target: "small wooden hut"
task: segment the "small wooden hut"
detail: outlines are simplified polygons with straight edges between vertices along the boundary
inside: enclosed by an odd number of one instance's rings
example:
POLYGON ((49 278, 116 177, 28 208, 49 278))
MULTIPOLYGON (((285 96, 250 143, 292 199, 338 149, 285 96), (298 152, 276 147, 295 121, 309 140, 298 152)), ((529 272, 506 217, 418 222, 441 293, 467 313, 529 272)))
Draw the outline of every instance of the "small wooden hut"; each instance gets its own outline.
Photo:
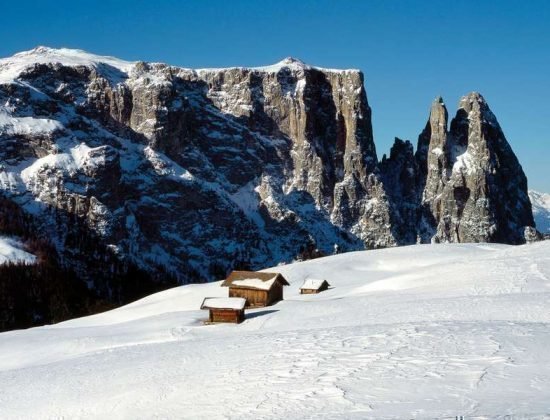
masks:
POLYGON ((214 322, 239 323, 243 322, 245 318, 245 312, 244 312, 246 301, 244 298, 232 298, 234 297, 226 298, 208 297, 203 300, 203 302, 200 308, 209 310, 209 322, 214 322))
POLYGON ((288 286, 289 284, 285 278, 279 273, 273 273, 246 271, 233 271, 221 286, 229 288, 229 297, 240 297, 246 299, 246 306, 255 307, 263 307, 272 305, 283 299, 283 286, 288 286))
POLYGON ((328 289, 330 285, 326 280, 322 279, 318 279, 308 278, 304 282, 300 289, 300 294, 316 294, 328 289))

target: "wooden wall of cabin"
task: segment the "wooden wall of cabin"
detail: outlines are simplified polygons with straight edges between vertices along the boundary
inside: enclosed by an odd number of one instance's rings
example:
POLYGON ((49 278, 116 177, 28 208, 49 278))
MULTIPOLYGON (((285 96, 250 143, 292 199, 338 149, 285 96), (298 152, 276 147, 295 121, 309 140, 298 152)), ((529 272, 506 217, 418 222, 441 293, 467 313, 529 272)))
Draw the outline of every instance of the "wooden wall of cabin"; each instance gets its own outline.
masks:
POLYGON ((220 322, 239 323, 244 321, 244 310, 218 309, 211 309, 209 318, 211 322, 220 322))
POLYGON ((301 294, 314 294, 318 293, 317 290, 313 289, 301 289, 301 294))
POLYGON ((316 294, 323 291, 328 290, 328 286, 327 284, 323 284, 319 289, 301 289, 300 292, 302 294, 316 294))
POLYGON ((268 294, 268 300, 267 305, 271 305, 281 300, 283 300, 283 286, 278 282, 276 282, 270 290, 268 294))
POLYGON ((229 287, 229 297, 241 297, 247 299, 247 306, 266 306, 267 304, 268 292, 264 290, 245 289, 239 288, 233 288, 229 287))

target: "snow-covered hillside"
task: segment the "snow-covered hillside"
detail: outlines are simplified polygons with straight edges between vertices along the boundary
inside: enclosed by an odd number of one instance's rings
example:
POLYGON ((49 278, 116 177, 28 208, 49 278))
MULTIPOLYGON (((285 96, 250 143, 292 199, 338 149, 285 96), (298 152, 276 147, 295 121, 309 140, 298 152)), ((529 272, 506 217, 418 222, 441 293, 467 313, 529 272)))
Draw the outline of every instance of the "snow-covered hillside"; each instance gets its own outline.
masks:
POLYGON ((225 296, 228 291, 217 283, 184 286, 162 292, 113 311, 52 326, 0 334, 0 406, 2 419, 77 418, 422 418, 466 416, 493 416, 541 417, 550 412, 550 241, 515 247, 500 245, 424 245, 345 254, 276 268, 288 278, 292 286, 285 288, 285 300, 276 306, 248 311, 244 324, 202 325, 207 313, 198 309, 204 296, 225 296), (298 289, 305 277, 326 278, 333 287, 320 295, 300 295, 298 289))
POLYGON ((35 256, 23 250, 21 243, 14 239, 0 236, 0 264, 3 264, 7 262, 17 262, 34 263, 36 259, 35 256))
POLYGON ((550 194, 546 193, 541 193, 536 191, 530 190, 529 195, 531 202, 533 211, 533 215, 535 219, 536 226, 539 231, 546 234, 550 234, 550 194))

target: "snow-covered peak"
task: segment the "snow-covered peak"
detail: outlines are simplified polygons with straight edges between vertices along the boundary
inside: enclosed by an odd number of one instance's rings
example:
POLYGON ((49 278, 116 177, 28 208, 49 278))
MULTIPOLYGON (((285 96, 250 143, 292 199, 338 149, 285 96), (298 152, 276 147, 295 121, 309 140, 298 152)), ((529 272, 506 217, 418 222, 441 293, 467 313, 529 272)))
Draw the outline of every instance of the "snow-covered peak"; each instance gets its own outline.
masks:
POLYGON ((48 54, 55 50, 55 49, 45 46, 38 46, 28 51, 24 51, 14 54, 14 57, 19 57, 33 55, 41 55, 48 54))
POLYGON ((357 69, 335 69, 325 68, 314 66, 309 65, 299 59, 289 56, 279 62, 269 66, 257 67, 251 69, 255 70, 269 72, 278 72, 285 68, 289 69, 293 71, 308 70, 312 69, 325 72, 336 73, 357 72, 361 71, 357 69))
POLYGON ((128 72, 135 63, 119 59, 115 57, 98 55, 87 52, 83 50, 77 49, 61 48, 57 49, 43 46, 40 46, 33 49, 15 54, 13 57, 1 60, 0 62, 28 62, 49 63, 58 62, 62 64, 70 66, 83 65, 90 65, 94 66, 102 63, 110 65, 124 72, 128 72))
POLYGON ((274 64, 270 65, 255 67, 240 67, 218 68, 209 68, 197 69, 197 72, 217 72, 226 71, 231 69, 248 70, 259 72, 272 73, 277 73, 284 69, 286 69, 297 72, 312 69, 325 72, 335 73, 356 72, 361 72, 357 69, 332 69, 312 66, 299 59, 289 56, 274 64))
POLYGON ((539 231, 543 233, 550 233, 550 194, 530 190, 529 195, 531 202, 533 211, 533 215, 535 219, 536 226, 539 231))
MULTIPOLYGON (((35 64, 48 64, 59 63, 65 66, 81 66, 92 67, 102 72, 104 76, 116 83, 121 81, 119 77, 129 75, 137 63, 119 59, 115 57, 98 55, 78 49, 61 48, 57 49, 44 46, 39 46, 33 49, 17 53, 10 57, 0 59, 0 83, 12 83, 17 80, 23 71, 35 64), (122 74, 113 74, 113 70, 122 74)), ((320 71, 333 73, 360 72, 356 69, 345 70, 337 69, 330 69, 311 66, 296 58, 290 56, 272 65, 255 67, 204 68, 195 70, 199 73, 204 72, 220 72, 235 69, 256 71, 270 73, 277 73, 284 69, 288 69, 295 72, 314 69, 320 71)), ((181 68, 187 70, 194 69, 181 68)))
POLYGON ((289 56, 279 62, 279 64, 295 66, 302 67, 308 67, 308 65, 306 64, 301 60, 300 59, 289 56))
POLYGON ((473 91, 463 96, 460 100, 459 104, 459 108, 469 110, 471 109, 474 103, 476 103, 480 105, 481 106, 487 106, 487 103, 485 99, 479 92, 473 91))
POLYGON ((472 120, 481 119, 494 126, 499 126, 495 116, 490 109, 488 104, 484 97, 478 92, 473 91, 466 95, 462 97, 459 103, 459 110, 465 111, 468 115, 468 119, 472 120))
POLYGON ((255 70, 269 72, 278 72, 285 68, 287 68, 294 71, 305 70, 311 69, 311 67, 302 61, 298 59, 291 57, 287 57, 279 62, 269 66, 256 67, 252 69, 255 70))
POLYGON ((10 83, 17 79, 24 70, 35 64, 48 64, 59 63, 65 66, 84 66, 98 68, 102 65, 110 66, 123 73, 128 73, 134 64, 111 56, 103 56, 92 54, 82 50, 76 49, 61 48, 57 49, 41 46, 25 51, 16 54, 11 57, 0 59, 0 83, 10 83))

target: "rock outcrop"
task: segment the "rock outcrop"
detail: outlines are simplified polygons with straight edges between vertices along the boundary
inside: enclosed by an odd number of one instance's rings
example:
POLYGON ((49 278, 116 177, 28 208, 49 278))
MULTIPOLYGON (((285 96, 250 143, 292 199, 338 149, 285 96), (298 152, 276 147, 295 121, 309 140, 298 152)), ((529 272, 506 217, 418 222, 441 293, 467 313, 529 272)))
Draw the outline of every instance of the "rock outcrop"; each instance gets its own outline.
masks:
POLYGON ((437 96, 432 105, 429 118, 425 128, 418 138, 417 150, 415 155, 419 171, 417 179, 419 198, 418 206, 419 210, 418 233, 420 241, 429 242, 434 236, 437 222, 435 217, 439 215, 438 201, 448 178, 449 163, 450 155, 448 151, 448 113, 442 98, 437 96))
POLYGON ((72 230, 87 229, 121 258, 132 260, 150 271, 165 266, 183 281, 218 278, 235 266, 263 267, 314 254, 433 241, 495 241, 518 244, 525 240, 524 231, 533 225, 525 177, 493 114, 481 96, 475 93, 464 98, 449 130, 445 106, 439 97, 435 102, 426 128, 420 137, 416 155, 410 143, 397 139, 388 159, 378 162, 372 133, 371 112, 360 71, 319 69, 290 58, 269 67, 191 70, 155 63, 131 63, 78 51, 38 48, 0 61, 0 189, 38 220, 43 233, 52 239, 71 265, 83 257, 72 230))
POLYGON ((421 236, 436 242, 487 242, 524 243, 534 226, 531 206, 527 192, 527 180, 523 170, 506 139, 494 115, 483 97, 475 92, 462 98, 456 115, 447 132, 447 112, 440 97, 434 101, 428 125, 419 138, 417 156, 422 178, 425 182, 421 202, 422 213, 420 222, 421 236))

